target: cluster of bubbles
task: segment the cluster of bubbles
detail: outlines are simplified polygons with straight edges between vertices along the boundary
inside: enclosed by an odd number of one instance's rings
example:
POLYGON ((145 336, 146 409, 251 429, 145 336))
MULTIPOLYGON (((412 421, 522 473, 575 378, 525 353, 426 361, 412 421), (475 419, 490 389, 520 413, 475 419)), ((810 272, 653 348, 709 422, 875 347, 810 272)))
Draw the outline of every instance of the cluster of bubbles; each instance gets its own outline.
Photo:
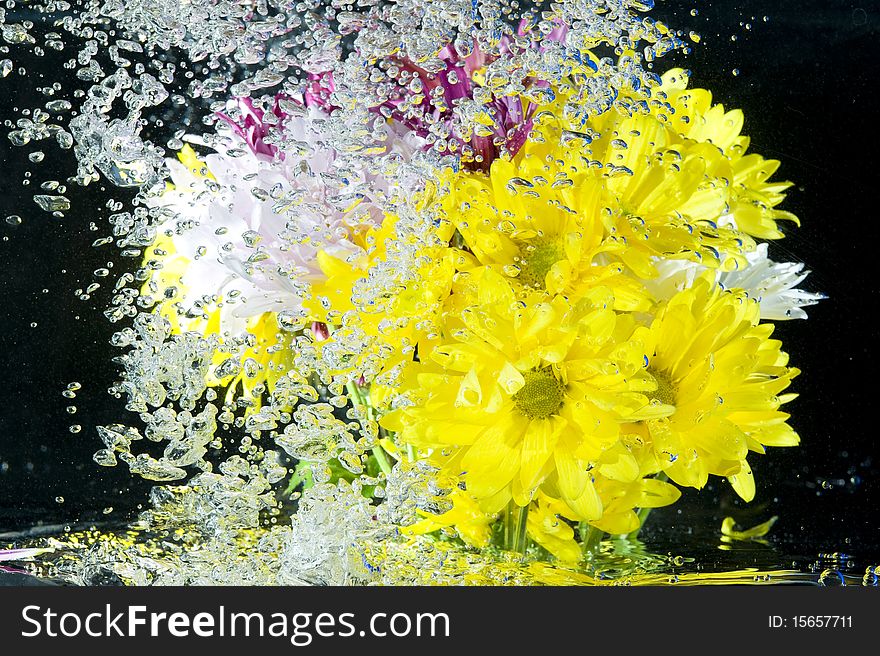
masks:
MULTIPOLYGON (((72 211, 70 186, 110 185, 104 236, 94 240, 95 247, 114 245, 123 264, 102 269, 79 293, 85 299, 102 285, 112 290, 103 315, 119 327, 112 340, 121 377, 109 389, 137 419, 96 428, 102 443, 93 460, 102 467, 124 463, 134 475, 159 483, 135 526, 140 539, 93 540, 59 571, 78 583, 95 583, 114 578, 134 584, 229 583, 352 583, 425 581, 426 572, 446 572, 436 580, 453 581, 483 569, 473 553, 450 569, 430 565, 453 561, 427 540, 403 555, 393 547, 399 528, 416 522, 420 512, 443 512, 445 494, 423 465, 397 466, 389 473, 372 466, 369 453, 381 437, 376 421, 351 392, 352 384, 386 370, 386 357, 356 325, 339 316, 340 329, 332 344, 324 344, 293 309, 279 312, 276 342, 262 346, 248 330, 220 335, 174 331, 171 320, 156 311, 164 292, 147 286, 164 265, 157 242, 177 219, 158 203, 169 175, 168 160, 188 142, 239 158, 218 115, 236 97, 266 110, 279 98, 299 98, 310 88, 327 112, 322 147, 336 151, 334 176, 346 182, 354 170, 377 171, 389 184, 371 202, 382 213, 397 216, 396 234, 385 256, 355 288, 352 303, 380 315, 390 297, 418 275, 417 254, 431 243, 433 217, 412 201, 440 165, 480 166, 473 138, 490 136, 491 104, 501 97, 521 95, 546 103, 549 86, 564 87, 575 64, 590 67, 589 84, 566 91, 568 115, 583 118, 610 110, 635 111, 632 102, 659 82, 650 63, 669 52, 687 50, 686 36, 647 16, 651 0, 568 0, 522 3, 516 0, 219 0, 203 4, 168 0, 87 0, 20 3, 8 0, 0 11, 0 76, 24 84, 28 71, 15 65, 17 54, 67 56, 60 79, 43 88, 44 107, 20 108, 21 118, 7 122, 6 138, 39 165, 50 142, 75 156, 75 168, 65 182, 46 180, 32 199, 38 209, 60 218, 72 211), (451 108, 425 82, 448 68, 450 48, 461 63, 478 52, 487 62, 484 87, 451 108), (381 148, 391 139, 388 117, 421 124, 423 146, 407 155, 381 148), (249 393, 226 395, 215 379, 236 377, 249 393), (275 380, 270 390, 262 380, 269 367, 275 380), (304 492, 296 484, 305 476, 311 483, 304 492), (555 32, 560 23, 569 27, 563 38, 555 32), (332 88, 322 82, 332 70, 332 88)), ((279 151, 309 156, 310 145, 267 120, 263 141, 279 151)), ((255 186, 251 195, 294 223, 303 201, 255 186)), ((484 573, 501 581, 533 580, 534 576, 503 567, 484 573)), ((235 234, 257 250, 260 236, 235 234)), ((308 236, 296 235, 286 247, 302 245, 308 236)), ((493 143, 503 149, 506 134, 493 143)))

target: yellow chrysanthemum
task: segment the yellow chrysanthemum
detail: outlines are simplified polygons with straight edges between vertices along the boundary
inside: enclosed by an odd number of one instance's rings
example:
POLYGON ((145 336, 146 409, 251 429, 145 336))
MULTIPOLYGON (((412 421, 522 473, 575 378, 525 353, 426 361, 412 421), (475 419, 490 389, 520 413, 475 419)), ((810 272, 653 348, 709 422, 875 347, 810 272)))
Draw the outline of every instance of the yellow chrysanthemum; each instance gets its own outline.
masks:
POLYGON ((799 443, 798 435, 786 422, 789 416, 779 408, 797 395, 782 393, 799 371, 788 366, 788 355, 781 351, 780 341, 770 339, 773 324, 759 324, 759 303, 736 290, 724 291, 705 276, 696 280, 693 286, 674 296, 658 314, 649 327, 638 329, 632 338, 643 343, 649 358, 648 370, 656 379, 656 388, 652 394, 670 410, 668 416, 645 421, 647 436, 653 446, 660 468, 677 484, 699 488, 705 485, 709 474, 725 476, 743 499, 752 500, 756 486, 746 457, 749 451, 764 453, 766 446, 793 446, 799 443))
POLYGON ((403 535, 420 535, 440 530, 453 528, 466 544, 476 547, 484 547, 488 545, 491 535, 491 524, 493 517, 481 510, 478 503, 464 491, 457 488, 445 499, 452 507, 440 515, 419 511, 422 519, 414 524, 400 528, 403 535))
POLYGON ((656 257, 694 260, 710 266, 731 266, 744 260, 744 253, 754 249, 754 242, 746 233, 723 221, 729 202, 730 164, 720 150, 710 144, 684 140, 659 118, 653 115, 636 112, 631 115, 609 111, 593 118, 585 124, 573 123, 561 112, 547 110, 536 128, 536 139, 526 145, 521 155, 556 160, 563 163, 566 176, 571 179, 575 188, 583 187, 585 177, 598 180, 604 192, 598 208, 605 239, 620 244, 614 255, 640 278, 651 278, 657 275, 651 260, 656 257))
POLYGON ((572 513, 565 504, 540 493, 537 499, 530 507, 527 519, 527 533, 535 542, 560 560, 566 562, 577 562, 583 557, 583 551, 574 538, 574 530, 570 524, 563 519, 572 513))
MULTIPOLYGON (((495 160, 488 176, 479 172, 446 173, 447 192, 441 200, 444 215, 460 234, 465 248, 475 257, 472 266, 489 266, 508 278, 526 294, 537 291, 551 295, 564 294, 575 301, 593 287, 602 286, 612 289, 615 308, 622 311, 647 310, 651 305, 639 282, 625 275, 621 264, 602 264, 597 259, 604 253, 622 251, 623 243, 606 240, 602 220, 602 208, 605 199, 602 182, 596 178, 572 175, 566 166, 555 160, 548 161, 526 154, 515 161, 495 160)), ((467 288, 459 284, 458 293, 466 292, 467 288)))
POLYGON ((594 485, 595 474, 626 481, 636 481, 640 470, 638 462, 619 441, 620 424, 663 415, 663 405, 650 403, 641 392, 654 386, 645 366, 641 345, 627 341, 633 330, 632 317, 613 312, 608 289, 596 288, 589 297, 573 308, 561 297, 532 304, 522 303, 502 276, 485 271, 479 289, 480 303, 461 312, 462 329, 454 331, 453 338, 422 355, 422 362, 411 369, 402 386, 415 403, 389 413, 379 422, 405 443, 430 451, 428 457, 449 475, 461 475, 469 492, 487 513, 498 512, 512 500, 519 506, 528 505, 540 489, 562 500, 576 518, 586 521, 599 520, 603 514, 603 503, 594 485))
POLYGON ((726 111, 721 103, 713 105, 711 92, 704 89, 687 89, 688 75, 681 69, 672 69, 665 74, 657 94, 674 111, 670 112, 663 104, 652 106, 657 114, 663 112, 669 125, 685 139, 703 143, 711 143, 724 153, 731 166, 730 189, 731 197, 729 211, 740 230, 755 237, 765 239, 777 239, 784 236, 775 223, 780 220, 787 220, 799 224, 797 217, 792 213, 776 209, 785 197, 784 193, 793 183, 769 180, 781 163, 776 160, 766 160, 758 154, 746 154, 750 141, 748 137, 741 134, 744 121, 743 113, 738 109, 726 111))
MULTIPOLYGON (((733 268, 745 265, 744 255, 755 248, 754 238, 775 239, 783 236, 776 223, 781 220, 798 221, 793 214, 776 209, 790 183, 769 180, 780 164, 753 154, 745 155, 749 138, 739 135, 743 124, 742 112, 712 105, 709 91, 686 88, 687 78, 682 70, 669 71, 649 102, 638 98, 620 99, 631 111, 607 111, 586 119, 569 112, 571 89, 557 89, 557 101, 536 111, 533 135, 512 161, 494 161, 489 181, 480 173, 462 173, 458 176, 483 182, 481 187, 453 186, 448 205, 453 222, 465 223, 465 230, 478 233, 467 246, 484 251, 510 267, 525 262, 527 284, 537 277, 527 269, 535 268, 512 247, 498 248, 499 237, 487 237, 493 230, 522 230, 523 217, 552 224, 542 216, 568 213, 586 224, 590 247, 584 254, 614 253, 611 259, 622 262, 641 279, 655 276, 652 258, 690 259, 712 267, 733 268), (486 205, 498 207, 486 214, 486 205)), ((543 264, 536 273, 540 284, 547 257, 540 254, 532 259, 543 264)), ((564 281, 565 265, 554 273, 554 280, 564 281)), ((546 243, 542 240, 540 251, 553 251, 546 243)), ((567 258, 554 257, 554 264, 567 258)))
MULTIPOLYGON (((381 226, 369 230, 361 238, 362 253, 345 260, 319 251, 318 260, 326 279, 313 283, 310 297, 302 303, 312 316, 332 327, 326 347, 350 338, 358 342, 368 339, 368 347, 361 352, 353 353, 345 362, 345 372, 369 372, 374 376, 392 369, 395 365, 412 360, 416 352, 429 352, 438 341, 443 321, 444 305, 448 303, 456 270, 474 267, 473 258, 467 253, 451 247, 420 245, 405 266, 409 273, 405 280, 397 280, 386 271, 378 273, 394 255, 388 252, 401 237, 397 232, 398 218, 387 214, 381 226), (361 287, 382 292, 374 307, 374 298, 361 298, 361 287), (386 276, 386 283, 379 285, 375 280, 380 275, 386 276)), ((451 227, 444 225, 437 229, 438 241, 451 236, 451 227)), ((427 204, 428 192, 419 203, 421 208, 427 204)), ((371 393, 371 399, 375 404, 378 395, 371 393)))

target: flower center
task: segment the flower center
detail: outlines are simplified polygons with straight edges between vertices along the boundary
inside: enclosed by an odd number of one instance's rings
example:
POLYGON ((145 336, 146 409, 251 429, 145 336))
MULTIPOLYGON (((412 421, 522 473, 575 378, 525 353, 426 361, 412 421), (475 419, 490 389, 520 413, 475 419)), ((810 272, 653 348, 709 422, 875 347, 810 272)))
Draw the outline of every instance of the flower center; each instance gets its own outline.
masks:
POLYGON ((550 367, 543 368, 524 373, 525 385, 512 397, 518 410, 529 419, 544 419, 556 413, 563 403, 565 386, 553 373, 550 367))
POLYGON ((564 258, 564 252, 558 240, 545 237, 540 237, 523 244, 520 249, 520 254, 517 264, 519 271, 517 279, 524 285, 539 289, 544 289, 546 276, 554 264, 564 258))
POLYGON ((657 389, 646 394, 652 401, 655 400, 663 404, 676 406, 676 390, 672 380, 666 373, 649 368, 648 371, 656 381, 657 389))

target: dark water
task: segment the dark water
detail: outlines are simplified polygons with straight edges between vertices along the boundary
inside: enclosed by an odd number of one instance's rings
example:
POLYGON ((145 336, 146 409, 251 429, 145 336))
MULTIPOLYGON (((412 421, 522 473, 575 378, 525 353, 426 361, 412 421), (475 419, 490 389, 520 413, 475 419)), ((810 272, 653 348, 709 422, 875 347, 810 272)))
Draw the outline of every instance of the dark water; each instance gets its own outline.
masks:
MULTIPOLYGON (((880 296, 878 213, 878 100, 876 65, 880 51, 880 4, 809 0, 801 2, 659 2, 653 14, 680 29, 698 31, 703 39, 688 56, 677 55, 661 63, 693 69, 692 85, 712 89, 716 100, 744 110, 753 151, 783 161, 778 177, 796 182, 782 207, 797 214, 804 224, 771 248, 771 257, 806 262, 812 273, 804 286, 830 297, 808 311, 810 320, 778 324, 776 333, 802 373, 792 384, 799 398, 787 406, 803 444, 797 449, 776 449, 751 461, 759 487, 755 501, 744 505, 726 484, 711 483, 702 493, 686 492, 679 504, 655 511, 641 536, 650 552, 688 555, 688 569, 790 568, 817 574, 830 566, 860 577, 866 567, 880 564, 877 417, 880 374, 878 321, 873 313, 880 296), (779 516, 765 543, 722 544, 719 529, 727 515, 745 528, 779 516)), ((104 288, 85 302, 73 294, 90 281, 91 272, 113 260, 114 253, 90 247, 107 215, 101 188, 68 187, 75 210, 60 220, 31 208, 34 189, 20 184, 30 166, 24 149, 14 148, 0 141, 0 216, 19 213, 25 221, 16 227, 0 221, 0 347, 3 385, 0 389, 0 541, 109 521, 122 525, 145 506, 150 483, 131 477, 124 468, 100 469, 90 457, 99 445, 94 426, 129 418, 121 403, 105 392, 118 374, 108 341, 115 328, 100 316, 109 294, 104 288), (83 386, 71 402, 61 392, 74 380, 83 386)), ((23 79, 16 72, 3 81, 0 121, 18 115, 13 108, 40 106, 46 99, 35 89, 54 80, 59 60, 48 56, 23 61, 29 72, 23 79)), ((48 145, 43 177, 62 180, 76 171, 72 154, 48 145)), ((128 265, 115 259, 116 272, 128 265)))

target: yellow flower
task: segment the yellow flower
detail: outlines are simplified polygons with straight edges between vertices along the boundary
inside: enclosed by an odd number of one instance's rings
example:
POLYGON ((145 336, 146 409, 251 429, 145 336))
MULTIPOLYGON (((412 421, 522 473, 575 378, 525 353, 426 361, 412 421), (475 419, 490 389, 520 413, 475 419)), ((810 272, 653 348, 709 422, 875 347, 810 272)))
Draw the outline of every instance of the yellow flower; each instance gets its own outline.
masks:
POLYGON ((401 533, 405 535, 420 535, 446 529, 454 528, 463 541, 469 545, 482 548, 488 545, 491 534, 491 523, 494 517, 482 511, 477 503, 467 493, 455 487, 446 499, 447 503, 451 505, 450 509, 439 515, 419 510, 419 513, 424 518, 414 524, 400 528, 401 533))
POLYGON ((744 261, 744 253, 754 249, 754 242, 746 233, 723 221, 730 199, 730 164, 720 150, 709 144, 685 140, 656 115, 635 111, 631 114, 608 111, 583 124, 570 122, 562 113, 547 111, 536 128, 537 140, 523 148, 523 153, 564 162, 566 175, 573 180, 575 188, 583 186, 582 178, 598 179, 604 192, 598 208, 605 238, 620 245, 613 255, 640 278, 651 278, 657 275, 652 263, 653 258, 687 259, 715 267, 744 261))
POLYGON ((563 562, 578 562, 582 556, 582 550, 574 538, 574 529, 563 519, 572 513, 566 505, 543 494, 539 494, 537 500, 530 507, 527 519, 527 533, 535 542, 563 562))
MULTIPOLYGON (((554 215, 574 217, 562 232, 585 232, 589 237, 582 250, 586 265, 618 260, 642 279, 655 277, 653 258, 687 259, 727 270, 745 265, 744 255, 755 248, 754 238, 775 239, 784 236, 777 224, 780 220, 798 221, 794 214, 776 209, 790 183, 770 181, 780 162, 745 153, 750 141, 742 135, 743 113, 712 104, 709 91, 686 88, 687 76, 677 68, 667 73, 649 101, 634 97, 619 99, 630 111, 607 111, 585 120, 566 111, 572 89, 556 89, 557 101, 537 110, 531 138, 511 161, 494 161, 489 179, 479 172, 457 174, 477 185, 452 185, 447 211, 479 259, 483 254, 508 267, 525 261, 525 284, 541 283, 547 259, 540 250, 549 252, 553 264, 573 260, 571 249, 560 249, 558 237, 540 240, 535 265, 491 231, 512 232, 515 247, 519 232, 530 229, 529 220, 549 225, 552 235, 554 215)), ((566 264, 554 271, 550 292, 568 283, 566 264)))
MULTIPOLYGON (((662 480, 645 476, 647 472, 643 467, 638 478, 631 483, 604 477, 597 481, 597 490, 606 505, 603 517, 591 524, 609 534, 618 535, 630 533, 640 527, 640 521, 635 509, 655 508, 674 504, 680 497, 680 491, 674 486, 662 480)), ((640 454, 635 453, 637 459, 642 464, 640 454)))
MULTIPOLYGON (((527 153, 513 161, 495 160, 488 175, 478 172, 444 173, 448 191, 441 199, 443 214, 458 231, 465 247, 475 257, 473 263, 466 259, 461 263, 472 266, 488 266, 508 278, 519 290, 521 295, 539 291, 547 295, 564 294, 575 301, 597 285, 612 289, 614 308, 623 311, 644 311, 650 308, 650 301, 639 282, 624 274, 624 269, 619 263, 603 264, 598 259, 605 253, 622 251, 623 242, 606 240, 602 209, 607 196, 601 178, 574 174, 573 167, 563 160, 569 153, 560 149, 558 159, 541 159, 527 153)), ((468 292, 466 285, 459 284, 457 291, 468 292)))
POLYGON ((749 138, 741 134, 744 121, 743 113, 738 109, 726 111, 721 104, 712 104, 712 93, 704 89, 687 89, 688 75, 681 69, 672 69, 663 76, 661 85, 656 95, 665 102, 653 105, 655 113, 663 113, 670 127, 687 140, 712 144, 721 150, 730 162, 731 172, 730 204, 729 211, 740 230, 752 236, 764 239, 777 239, 784 236, 775 223, 780 220, 788 220, 798 224, 798 218, 791 213, 775 208, 785 197, 784 191, 793 183, 769 181, 781 163, 776 160, 766 160, 758 154, 746 154, 750 142, 749 138))
MULTIPOLYGON (((358 343, 363 349, 351 353, 334 373, 355 372, 373 377, 389 371, 399 364, 411 361, 416 352, 429 352, 437 342, 443 320, 444 304, 449 303, 453 277, 457 269, 472 267, 472 257, 457 249, 441 246, 420 245, 405 266, 409 273, 405 280, 397 280, 389 269, 389 262, 396 266, 393 250, 401 237, 397 232, 398 218, 387 214, 381 226, 369 230, 362 237, 362 252, 345 260, 322 252, 318 253, 318 260, 326 279, 312 284, 310 297, 302 304, 313 317, 331 326, 330 338, 321 346, 332 348, 341 343, 358 343), (384 275, 384 283, 375 282, 384 275)), ((441 227, 438 231, 438 239, 449 238, 450 229, 441 227)), ((383 392, 374 387, 373 402, 383 392)))
POLYGON ((740 497, 748 501, 754 497, 755 485, 747 457, 749 451, 764 453, 766 446, 795 446, 800 439, 786 421, 790 417, 779 408, 797 395, 782 393, 799 371, 788 366, 788 355, 782 352, 780 341, 770 339, 773 329, 772 324, 759 324, 759 303, 738 290, 726 291, 714 285, 712 278, 701 276, 692 287, 677 294, 661 310, 648 328, 638 328, 632 339, 643 342, 649 360, 648 371, 655 377, 656 387, 650 394, 668 410, 668 416, 646 421, 647 432, 660 467, 677 484, 699 488, 705 485, 709 474, 726 476, 740 497))
POLYGON ((480 304, 465 309, 460 316, 463 328, 453 331, 452 339, 423 354, 402 382, 402 391, 408 392, 414 403, 387 414, 379 423, 387 429, 395 431, 402 442, 430 451, 427 457, 445 473, 461 477, 484 512, 497 513, 511 501, 525 507, 541 489, 564 502, 576 519, 590 521, 603 517, 603 503, 594 485, 596 474, 631 482, 639 476, 639 464, 619 441, 619 425, 662 415, 663 407, 650 404, 642 392, 654 385, 646 372, 642 347, 627 341, 633 330, 632 317, 613 312, 608 289, 597 288, 577 306, 571 307, 562 296, 529 305, 518 300, 512 287, 501 275, 485 271, 479 288, 480 304))

